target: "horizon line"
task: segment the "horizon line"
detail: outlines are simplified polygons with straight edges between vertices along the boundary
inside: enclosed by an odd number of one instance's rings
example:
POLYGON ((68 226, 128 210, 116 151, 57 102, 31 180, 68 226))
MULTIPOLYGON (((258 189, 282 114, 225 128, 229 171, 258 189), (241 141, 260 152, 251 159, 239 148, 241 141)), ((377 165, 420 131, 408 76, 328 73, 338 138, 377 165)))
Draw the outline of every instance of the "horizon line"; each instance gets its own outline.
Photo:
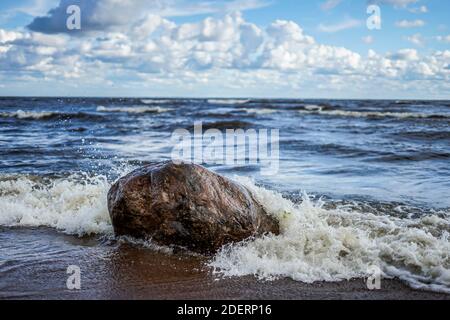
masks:
POLYGON ((377 101, 450 101, 450 98, 330 98, 308 97, 309 98, 301 97, 242 97, 244 96, 228 97, 215 96, 203 97, 199 96, 195 97, 181 96, 65 96, 53 95, 45 96, 23 95, 0 95, 0 99, 11 98, 37 98, 41 99, 48 98, 81 99, 158 99, 169 100, 173 99, 186 100, 190 99, 195 100, 221 99, 226 100, 240 99, 257 100, 354 100, 377 101))

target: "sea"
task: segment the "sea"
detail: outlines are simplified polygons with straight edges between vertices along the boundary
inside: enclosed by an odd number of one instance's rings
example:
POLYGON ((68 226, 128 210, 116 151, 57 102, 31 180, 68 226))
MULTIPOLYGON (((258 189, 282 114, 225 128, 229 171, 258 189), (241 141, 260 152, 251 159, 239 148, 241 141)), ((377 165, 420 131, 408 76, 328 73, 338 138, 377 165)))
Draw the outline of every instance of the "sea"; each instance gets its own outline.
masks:
MULTIPOLYGON (((81 284, 86 298, 183 298, 195 296, 195 292, 213 292, 211 298, 230 297, 239 298, 250 282, 260 287, 274 282, 285 283, 286 293, 296 284, 342 283, 355 279, 365 279, 377 273, 384 279, 396 279, 414 290, 450 294, 450 101, 252 99, 80 98, 1 97, 0 102, 0 298, 78 298, 80 294, 68 288, 69 266, 78 266, 81 271, 81 284), (115 237, 107 209, 107 193, 112 184, 120 177, 143 165, 172 159, 174 146, 173 133, 180 129, 192 131, 196 122, 224 132, 228 129, 278 130, 279 162, 276 174, 266 175, 256 163, 210 163, 205 166, 246 186, 269 213, 280 222, 281 234, 263 236, 224 246, 216 255, 203 257, 176 247, 161 247, 151 241, 115 237)), ((284 297, 283 285, 278 285, 277 297, 284 297)))

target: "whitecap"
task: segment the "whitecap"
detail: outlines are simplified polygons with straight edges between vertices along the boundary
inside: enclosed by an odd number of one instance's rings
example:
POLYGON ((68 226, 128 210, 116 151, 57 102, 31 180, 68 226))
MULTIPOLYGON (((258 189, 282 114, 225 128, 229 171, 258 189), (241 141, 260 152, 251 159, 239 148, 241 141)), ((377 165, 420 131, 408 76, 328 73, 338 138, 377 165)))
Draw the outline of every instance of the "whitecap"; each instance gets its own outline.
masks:
POLYGON ((415 118, 419 119, 426 118, 450 118, 450 114, 430 114, 424 113, 402 112, 389 112, 367 111, 335 110, 328 110, 323 107, 315 105, 308 105, 304 107, 304 110, 299 110, 299 113, 304 114, 315 114, 333 116, 349 117, 364 118, 396 118, 400 119, 415 118))
POLYGON ((209 99, 208 102, 209 104, 226 105, 240 105, 245 104, 251 101, 252 100, 244 99, 209 99))
POLYGON ((174 102, 173 100, 169 99, 162 100, 160 99, 141 99, 141 103, 146 104, 170 104, 174 102))
POLYGON ((29 111, 17 110, 18 111, 7 113, 9 112, 0 113, 0 117, 7 118, 27 119, 31 119, 38 120, 50 117, 59 115, 59 113, 51 112, 33 112, 29 111))
POLYGON ((173 109, 159 107, 159 106, 152 107, 148 106, 144 106, 122 107, 109 107, 107 108, 103 106, 98 106, 97 108, 97 112, 103 112, 124 113, 130 113, 134 114, 149 113, 163 113, 171 111, 173 109))
POLYGON ((239 110, 244 111, 249 114, 259 114, 257 115, 272 114, 278 112, 276 109, 260 108, 242 108, 237 110, 239 110))

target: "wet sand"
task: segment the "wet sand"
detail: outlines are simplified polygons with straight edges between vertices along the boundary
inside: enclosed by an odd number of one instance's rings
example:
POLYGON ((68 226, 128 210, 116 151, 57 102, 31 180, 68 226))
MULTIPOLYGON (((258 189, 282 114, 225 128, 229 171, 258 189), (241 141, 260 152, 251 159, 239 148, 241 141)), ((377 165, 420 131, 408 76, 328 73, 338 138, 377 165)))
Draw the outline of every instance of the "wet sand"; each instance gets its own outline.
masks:
POLYGON ((78 238, 61 234, 53 230, 42 228, 21 229, 0 228, 0 299, 165 299, 231 299, 258 299, 299 299, 303 300, 316 299, 348 299, 395 300, 399 299, 418 300, 450 300, 450 295, 414 290, 399 281, 393 280, 382 280, 382 290, 372 291, 368 290, 363 279, 333 283, 304 284, 288 279, 284 279, 270 282, 257 280, 253 277, 218 279, 205 264, 207 257, 193 256, 182 253, 170 254, 159 252, 128 243, 119 243, 97 238, 78 238), (81 290, 72 291, 67 289, 66 282, 69 275, 66 273, 68 265, 78 265, 81 269, 81 290))

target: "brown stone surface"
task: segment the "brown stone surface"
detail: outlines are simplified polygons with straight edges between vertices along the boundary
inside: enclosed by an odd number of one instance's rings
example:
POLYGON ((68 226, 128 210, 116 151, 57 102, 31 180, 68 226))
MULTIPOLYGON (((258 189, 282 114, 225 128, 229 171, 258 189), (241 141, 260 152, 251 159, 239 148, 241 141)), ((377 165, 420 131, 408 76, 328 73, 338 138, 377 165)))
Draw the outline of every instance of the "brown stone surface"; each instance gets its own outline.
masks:
POLYGON ((139 238, 150 238, 158 244, 167 245, 179 245, 194 251, 204 253, 213 253, 225 244, 240 241, 250 237, 270 233, 279 234, 279 224, 264 211, 263 207, 258 203, 247 189, 239 184, 212 172, 198 165, 188 164, 175 164, 170 161, 146 166, 135 171, 120 179, 113 185, 108 194, 108 206, 115 233, 119 235, 127 235, 139 238))

